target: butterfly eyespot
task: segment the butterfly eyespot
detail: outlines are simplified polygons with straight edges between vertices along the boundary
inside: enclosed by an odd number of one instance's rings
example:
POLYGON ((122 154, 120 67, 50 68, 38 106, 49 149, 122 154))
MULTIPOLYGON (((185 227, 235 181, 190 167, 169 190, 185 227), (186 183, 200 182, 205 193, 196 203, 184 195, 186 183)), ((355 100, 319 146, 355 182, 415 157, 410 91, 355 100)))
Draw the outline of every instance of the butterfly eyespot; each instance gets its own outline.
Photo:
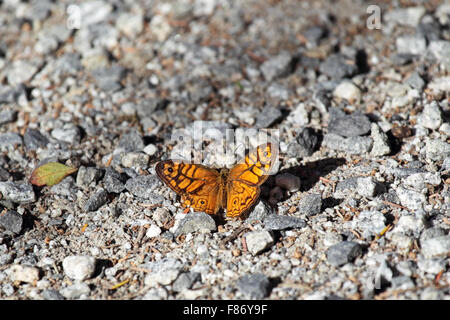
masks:
POLYGON ((170 167, 167 169, 169 173, 173 173, 174 169, 173 171, 173 168, 170 167))
POLYGON ((204 199, 203 201, 202 199, 200 202, 201 205, 204 205, 205 203, 204 199))

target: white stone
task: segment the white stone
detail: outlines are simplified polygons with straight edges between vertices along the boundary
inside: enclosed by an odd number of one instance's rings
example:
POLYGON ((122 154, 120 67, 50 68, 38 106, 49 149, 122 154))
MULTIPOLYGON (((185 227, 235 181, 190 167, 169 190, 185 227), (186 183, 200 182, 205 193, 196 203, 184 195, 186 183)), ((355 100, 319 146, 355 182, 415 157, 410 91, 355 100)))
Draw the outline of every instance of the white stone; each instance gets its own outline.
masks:
POLYGON ((155 225, 151 225, 147 230, 146 235, 148 238, 152 238, 156 237, 160 235, 162 231, 160 230, 162 229, 155 225))
POLYGON ((67 256, 63 261, 63 268, 66 275, 71 278, 77 280, 84 280, 88 279, 93 275, 95 271, 96 259, 90 256, 67 256))
POLYGON ((146 146, 143 150, 147 155, 151 156, 155 155, 158 150, 156 146, 154 144, 150 144, 146 146))
POLYGON ((442 236, 428 239, 421 241, 421 247, 422 253, 425 257, 430 258, 434 256, 443 256, 450 253, 450 235, 446 235, 448 236, 442 236))
POLYGON ((252 255, 256 255, 260 253, 264 250, 272 245, 274 241, 274 239, 272 235, 269 231, 263 230, 259 230, 257 231, 253 231, 246 234, 245 236, 247 247, 249 251, 252 255))
POLYGON ((425 195, 416 191, 407 189, 403 187, 398 187, 396 191, 397 195, 398 196, 401 203, 401 204, 409 209, 414 210, 421 209, 423 204, 425 203, 426 199, 425 195))
POLYGON ((39 269, 38 269, 34 267, 18 265, 14 265, 9 268, 9 277, 10 277, 12 281, 17 281, 21 282, 34 283, 39 280, 39 269))
POLYGON ((351 82, 349 81, 345 81, 343 82, 342 82, 337 86, 333 92, 333 95, 338 98, 345 99, 350 102, 356 102, 360 100, 361 96, 361 92, 359 88, 351 82))

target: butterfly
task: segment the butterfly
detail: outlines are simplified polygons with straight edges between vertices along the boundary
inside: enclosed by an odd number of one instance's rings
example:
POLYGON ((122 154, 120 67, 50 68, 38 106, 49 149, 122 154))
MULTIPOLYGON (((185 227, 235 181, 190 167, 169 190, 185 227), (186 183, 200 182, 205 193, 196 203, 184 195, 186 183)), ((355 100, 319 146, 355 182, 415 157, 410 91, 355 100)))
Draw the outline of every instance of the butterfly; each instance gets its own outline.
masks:
POLYGON ((226 216, 230 218, 239 217, 249 210, 256 202, 260 194, 260 187, 266 180, 278 157, 278 146, 272 143, 267 143, 257 147, 248 153, 242 161, 230 169, 224 168, 219 170, 200 165, 171 160, 161 161, 156 164, 156 172, 160 179, 174 191, 181 196, 182 207, 190 207, 197 211, 202 211, 209 214, 217 214, 220 209, 226 209, 226 216))

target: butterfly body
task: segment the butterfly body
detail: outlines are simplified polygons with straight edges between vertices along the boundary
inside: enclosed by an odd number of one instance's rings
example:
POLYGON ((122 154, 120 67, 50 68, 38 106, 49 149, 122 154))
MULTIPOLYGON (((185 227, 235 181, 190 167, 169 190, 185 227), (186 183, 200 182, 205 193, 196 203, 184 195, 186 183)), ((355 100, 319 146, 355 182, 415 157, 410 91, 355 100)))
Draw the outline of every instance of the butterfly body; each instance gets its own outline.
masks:
POLYGON ((258 147, 247 155, 242 163, 236 165, 230 169, 224 168, 220 170, 221 171, 198 164, 192 164, 179 161, 170 160, 158 162, 156 166, 156 172, 160 179, 165 183, 174 191, 181 196, 181 202, 184 207, 191 207, 197 211, 201 211, 211 214, 217 214, 219 210, 223 208, 227 210, 227 217, 238 217, 253 206, 260 195, 260 190, 259 186, 266 180, 277 156, 277 151, 271 143, 269 143, 258 147))

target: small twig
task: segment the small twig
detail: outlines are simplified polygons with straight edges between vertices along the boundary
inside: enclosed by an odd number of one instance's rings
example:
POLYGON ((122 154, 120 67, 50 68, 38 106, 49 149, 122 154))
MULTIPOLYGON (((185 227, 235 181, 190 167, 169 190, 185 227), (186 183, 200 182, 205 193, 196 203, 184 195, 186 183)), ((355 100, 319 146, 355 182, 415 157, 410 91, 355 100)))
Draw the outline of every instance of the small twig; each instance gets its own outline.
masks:
POLYGON ((384 204, 392 206, 398 208, 406 210, 407 210, 409 209, 401 205, 388 201, 384 200, 383 202, 384 204))
POLYGON ((249 230, 251 230, 249 226, 247 225, 243 225, 237 229, 229 236, 223 239, 221 243, 224 247, 225 245, 225 244, 234 240, 242 233, 248 229, 249 230))

